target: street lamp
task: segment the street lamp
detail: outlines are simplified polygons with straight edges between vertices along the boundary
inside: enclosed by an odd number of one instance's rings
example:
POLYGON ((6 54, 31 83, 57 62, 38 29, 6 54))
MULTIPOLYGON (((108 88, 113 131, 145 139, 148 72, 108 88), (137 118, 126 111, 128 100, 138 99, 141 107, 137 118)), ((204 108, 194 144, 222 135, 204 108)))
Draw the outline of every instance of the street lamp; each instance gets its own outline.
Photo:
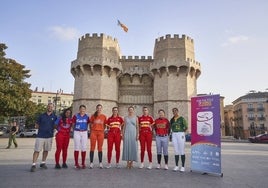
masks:
POLYGON ((61 95, 63 92, 61 89, 59 91, 58 89, 56 93, 55 104, 55 112, 57 115, 57 107, 58 95, 61 95))

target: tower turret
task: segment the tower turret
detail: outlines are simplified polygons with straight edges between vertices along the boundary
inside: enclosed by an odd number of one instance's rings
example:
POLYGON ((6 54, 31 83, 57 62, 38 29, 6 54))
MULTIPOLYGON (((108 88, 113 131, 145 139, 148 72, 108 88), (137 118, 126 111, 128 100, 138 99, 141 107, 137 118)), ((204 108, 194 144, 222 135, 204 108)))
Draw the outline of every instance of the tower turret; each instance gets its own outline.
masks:
POLYGON ((154 55, 154 62, 151 62, 150 69, 154 76, 154 115, 161 108, 165 110, 169 116, 169 119, 172 115, 171 110, 175 107, 179 108, 180 114, 187 118, 190 126, 190 117, 187 116, 190 114, 190 97, 196 95, 196 81, 201 73, 201 68, 199 63, 195 61, 194 46, 194 41, 189 37, 185 35, 180 36, 175 34, 172 38, 171 35, 166 35, 165 37, 161 37, 155 40, 154 55))
POLYGON ((102 34, 101 33, 99 37, 96 33, 90 36, 90 34, 86 34, 79 39, 77 58, 71 64, 71 72, 75 79, 74 90, 74 110, 77 111, 80 104, 85 104, 89 112, 91 113, 95 110, 95 106, 99 103, 103 105, 104 109, 104 113, 109 114, 111 113, 111 108, 117 105, 118 99, 118 84, 117 77, 122 70, 122 66, 119 60, 120 54, 120 50, 119 45, 117 40, 109 36, 102 34))

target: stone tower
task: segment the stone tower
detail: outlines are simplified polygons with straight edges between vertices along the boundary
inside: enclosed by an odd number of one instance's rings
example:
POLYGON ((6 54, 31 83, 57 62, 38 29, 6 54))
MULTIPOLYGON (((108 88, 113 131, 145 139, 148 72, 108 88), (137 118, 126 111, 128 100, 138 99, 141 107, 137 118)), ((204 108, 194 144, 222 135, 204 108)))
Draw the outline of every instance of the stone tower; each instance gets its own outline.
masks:
MULTIPOLYGON (((112 107, 117 106, 118 98, 118 80, 117 78, 122 69, 121 63, 119 61, 120 53, 120 49, 117 40, 109 36, 102 34, 99 36, 96 34, 91 35, 87 34, 79 39, 77 58, 71 64, 71 72, 75 79, 74 92, 74 99, 73 108, 74 112, 78 112, 79 105, 83 104, 87 106, 87 112, 92 113, 95 111, 95 106, 100 103, 107 109, 111 109, 112 107)), ((111 113, 111 110, 106 112, 107 115, 111 113)))
POLYGON ((172 108, 177 107, 182 115, 187 119, 190 126, 190 98, 196 95, 196 83, 197 79, 201 73, 201 68, 199 63, 195 61, 194 48, 194 42, 190 37, 183 35, 180 38, 179 35, 168 35, 155 40, 154 57, 136 56, 121 56, 119 46, 117 40, 109 36, 102 34, 99 35, 95 34, 91 35, 87 34, 79 39, 77 58, 71 64, 71 72, 75 79, 74 94, 74 112, 77 112, 79 105, 84 104, 87 106, 87 112, 92 113, 95 111, 95 106, 99 103, 103 105, 103 111, 107 116, 111 116, 111 110, 113 106, 118 106, 120 115, 124 117, 127 113, 127 108, 131 105, 135 107, 137 115, 141 115, 143 106, 147 106, 152 115, 156 118, 158 109, 164 109, 168 118, 172 117, 172 108))
POLYGON ((194 40, 183 34, 180 38, 179 35, 174 35, 172 38, 170 34, 155 40, 154 55, 154 60, 150 66, 150 70, 154 76, 154 113, 155 115, 160 108, 164 109, 168 115, 170 119, 172 115, 172 108, 176 107, 179 109, 179 113, 185 117, 188 121, 190 126, 190 113, 191 115, 190 106, 190 97, 197 95, 196 85, 196 81, 201 73, 200 68, 200 64, 195 61, 194 46, 194 40))

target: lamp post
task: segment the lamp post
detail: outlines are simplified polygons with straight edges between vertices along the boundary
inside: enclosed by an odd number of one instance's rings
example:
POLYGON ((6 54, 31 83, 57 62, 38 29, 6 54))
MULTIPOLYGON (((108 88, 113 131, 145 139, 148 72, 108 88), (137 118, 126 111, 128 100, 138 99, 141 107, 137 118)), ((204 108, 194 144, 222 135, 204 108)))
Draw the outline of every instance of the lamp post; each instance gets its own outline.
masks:
POLYGON ((57 107, 58 95, 62 94, 63 91, 60 89, 61 90, 57 90, 55 100, 55 112, 57 115, 57 107))

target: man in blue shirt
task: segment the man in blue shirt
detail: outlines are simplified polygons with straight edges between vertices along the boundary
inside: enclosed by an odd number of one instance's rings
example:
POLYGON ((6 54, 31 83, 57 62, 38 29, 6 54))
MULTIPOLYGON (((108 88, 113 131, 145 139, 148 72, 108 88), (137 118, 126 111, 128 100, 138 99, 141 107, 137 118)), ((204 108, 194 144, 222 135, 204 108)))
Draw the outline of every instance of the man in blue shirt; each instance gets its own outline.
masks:
POLYGON ((39 116, 35 125, 38 130, 38 133, 35 142, 35 144, 33 156, 33 163, 31 168, 31 172, 37 171, 36 170, 36 162, 38 158, 39 154, 40 151, 43 150, 42 161, 40 165, 41 168, 46 169, 47 169, 46 163, 46 159, 48 155, 48 151, 51 151, 52 146, 53 136, 55 126, 55 122, 57 118, 57 117, 53 112, 53 107, 54 107, 52 103, 47 104, 47 111, 39 116))

